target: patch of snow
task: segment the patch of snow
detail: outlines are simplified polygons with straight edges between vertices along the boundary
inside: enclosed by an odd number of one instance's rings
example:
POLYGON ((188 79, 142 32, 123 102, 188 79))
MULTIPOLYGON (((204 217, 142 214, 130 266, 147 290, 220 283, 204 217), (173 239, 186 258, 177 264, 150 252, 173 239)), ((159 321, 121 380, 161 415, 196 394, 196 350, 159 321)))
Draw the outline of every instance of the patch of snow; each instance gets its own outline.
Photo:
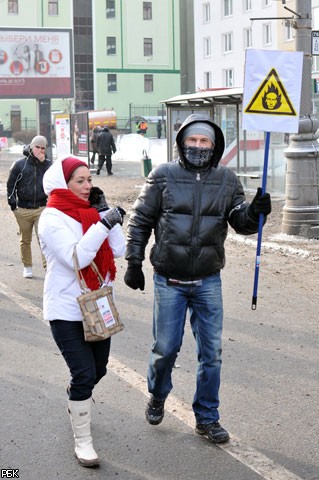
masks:
POLYGON ((130 134, 118 136, 116 145, 117 151, 112 157, 113 160, 124 161, 131 161, 138 162, 145 157, 145 152, 152 161, 152 165, 158 165, 159 163, 163 163, 167 161, 167 143, 166 139, 150 139, 139 134, 133 133, 130 134))
MULTIPOLYGON (((308 251, 304 249, 296 248, 286 245, 282 243, 266 242, 262 242, 262 251, 269 251, 278 252, 286 256, 296 256, 302 258, 314 260, 319 260, 319 255, 317 256, 313 255, 308 251)), ((230 233, 227 238, 232 242, 239 243, 255 247, 257 247, 257 240, 252 239, 247 237, 235 234, 230 233)), ((303 243, 311 242, 313 239, 302 239, 303 243)), ((287 235, 285 236, 289 238, 289 242, 291 240, 291 236, 287 235)), ((297 241, 301 241, 299 237, 297 241)), ((297 237, 293 237, 297 239, 297 237)))

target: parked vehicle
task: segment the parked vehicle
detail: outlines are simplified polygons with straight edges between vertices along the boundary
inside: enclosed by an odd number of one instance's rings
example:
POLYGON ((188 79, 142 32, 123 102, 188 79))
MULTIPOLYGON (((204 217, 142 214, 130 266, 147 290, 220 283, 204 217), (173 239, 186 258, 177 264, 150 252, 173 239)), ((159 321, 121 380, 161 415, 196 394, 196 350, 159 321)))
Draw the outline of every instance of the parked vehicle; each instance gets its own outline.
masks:
POLYGON ((93 130, 94 127, 98 126, 102 127, 106 126, 112 129, 113 128, 117 128, 117 116, 115 111, 113 110, 93 110, 88 112, 89 114, 89 130, 93 130))

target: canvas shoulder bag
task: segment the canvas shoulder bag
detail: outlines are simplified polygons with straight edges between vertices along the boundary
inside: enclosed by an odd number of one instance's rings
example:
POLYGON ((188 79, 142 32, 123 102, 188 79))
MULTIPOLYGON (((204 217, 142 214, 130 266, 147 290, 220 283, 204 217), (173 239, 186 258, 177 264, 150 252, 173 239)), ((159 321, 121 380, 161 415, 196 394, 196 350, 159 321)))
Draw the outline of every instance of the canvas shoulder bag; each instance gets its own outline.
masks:
POLYGON ((105 339, 123 330, 124 326, 121 320, 117 309, 115 305, 112 293, 112 287, 104 285, 104 280, 94 261, 89 265, 98 276, 101 287, 97 290, 91 291, 88 287, 79 266, 76 250, 74 248, 73 257, 74 266, 76 276, 79 282, 82 294, 77 299, 79 305, 83 316, 84 339, 89 342, 100 341, 105 339))

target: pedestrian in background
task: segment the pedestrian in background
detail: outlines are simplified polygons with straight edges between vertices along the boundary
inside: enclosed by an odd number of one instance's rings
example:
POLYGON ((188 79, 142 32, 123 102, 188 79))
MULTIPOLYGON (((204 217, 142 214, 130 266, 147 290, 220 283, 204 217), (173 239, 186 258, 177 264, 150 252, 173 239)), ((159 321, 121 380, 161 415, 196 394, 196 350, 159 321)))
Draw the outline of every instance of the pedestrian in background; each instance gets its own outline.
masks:
POLYGON ((145 136, 147 132, 148 128, 148 123, 144 120, 143 120, 139 122, 138 126, 138 130, 137 134, 138 133, 145 136))
MULTIPOLYGON (((20 241, 20 250, 21 260, 23 264, 23 278, 32 278, 33 273, 32 268, 33 264, 31 248, 33 229, 38 240, 38 224, 40 216, 47 202, 47 196, 44 191, 42 182, 45 173, 53 162, 46 157, 47 144, 47 140, 44 136, 38 135, 32 139, 30 145, 24 147, 23 152, 24 158, 15 161, 11 167, 7 183, 7 200, 10 207, 14 214, 19 227, 20 241)), ((44 257, 42 257, 43 267, 46 268, 46 262, 44 257)))
POLYGON ((224 244, 229 225, 239 234, 249 235, 257 232, 260 212, 267 216, 271 210, 271 202, 269 193, 262 194, 259 188, 251 204, 246 202, 243 188, 235 173, 231 169, 218 165, 224 150, 224 137, 221 129, 207 116, 200 114, 192 114, 184 122, 177 133, 176 142, 179 156, 177 160, 161 164, 150 173, 134 205, 132 214, 128 223, 126 258, 129 264, 123 280, 131 288, 144 290, 144 277, 142 263, 145 257, 145 248, 154 229, 155 242, 151 250, 150 259, 154 269, 153 345, 151 352, 147 380, 151 396, 146 409, 146 420, 152 425, 158 425, 163 421, 165 401, 173 387, 171 373, 182 344, 187 310, 190 314, 190 323, 197 347, 198 368, 196 389, 192 406, 196 421, 196 433, 204 436, 214 443, 223 443, 229 441, 229 435, 219 422, 219 395, 221 366, 223 311, 221 281, 221 271, 225 264, 224 244))
POLYGON ((49 198, 47 207, 42 214, 39 223, 39 236, 42 250, 47 260, 47 269, 44 284, 43 304, 44 320, 49 321, 53 337, 69 368, 71 379, 67 388, 68 398, 68 408, 75 441, 75 454, 80 464, 86 467, 94 467, 99 465, 98 456, 93 446, 90 424, 91 420, 92 392, 95 386, 105 375, 110 351, 111 338, 95 342, 86 342, 84 336, 81 311, 76 298, 81 294, 80 285, 76 276, 73 260, 73 252, 76 251, 80 267, 88 287, 92 290, 99 289, 99 279, 90 266, 93 259, 108 286, 112 286, 116 273, 115 258, 123 255, 125 248, 125 238, 121 227, 125 211, 119 207, 109 209, 103 193, 98 187, 92 187, 92 179, 87 163, 73 157, 68 157, 62 161, 56 160, 43 179, 44 189, 49 198))
POLYGON ((104 126, 102 132, 98 135, 97 142, 97 147, 99 155, 98 160, 98 168, 96 174, 99 175, 104 163, 106 162, 106 167, 108 175, 113 175, 112 170, 112 154, 116 152, 116 147, 113 136, 108 127, 104 126))
POLYGON ((98 126, 95 126, 92 131, 92 133, 90 139, 90 143, 92 154, 92 156, 90 162, 93 166, 95 162, 95 157, 97 153, 98 156, 97 139, 102 130, 102 127, 98 126))
POLYGON ((159 118, 157 125, 156 124, 157 132, 157 136, 159 140, 161 138, 162 130, 162 123, 160 119, 159 118))

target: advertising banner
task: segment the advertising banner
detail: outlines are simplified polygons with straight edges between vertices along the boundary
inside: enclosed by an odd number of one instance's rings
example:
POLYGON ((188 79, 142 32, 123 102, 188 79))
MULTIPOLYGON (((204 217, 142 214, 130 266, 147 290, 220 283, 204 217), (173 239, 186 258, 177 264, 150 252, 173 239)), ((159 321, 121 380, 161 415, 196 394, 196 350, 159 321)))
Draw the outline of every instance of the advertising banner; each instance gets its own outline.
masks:
POLYGON ((80 112, 82 113, 71 114, 71 138, 72 154, 76 156, 82 156, 88 158, 89 154, 89 137, 88 116, 88 112, 80 112))
POLYGON ((70 154, 71 147, 71 143, 70 136, 71 138, 70 119, 70 114, 57 114, 55 117, 56 144, 57 150, 57 157, 62 159, 68 157, 70 154))
POLYGON ((70 29, 39 29, 13 28, 0 28, 0 98, 69 98, 74 96, 72 32, 70 29))

